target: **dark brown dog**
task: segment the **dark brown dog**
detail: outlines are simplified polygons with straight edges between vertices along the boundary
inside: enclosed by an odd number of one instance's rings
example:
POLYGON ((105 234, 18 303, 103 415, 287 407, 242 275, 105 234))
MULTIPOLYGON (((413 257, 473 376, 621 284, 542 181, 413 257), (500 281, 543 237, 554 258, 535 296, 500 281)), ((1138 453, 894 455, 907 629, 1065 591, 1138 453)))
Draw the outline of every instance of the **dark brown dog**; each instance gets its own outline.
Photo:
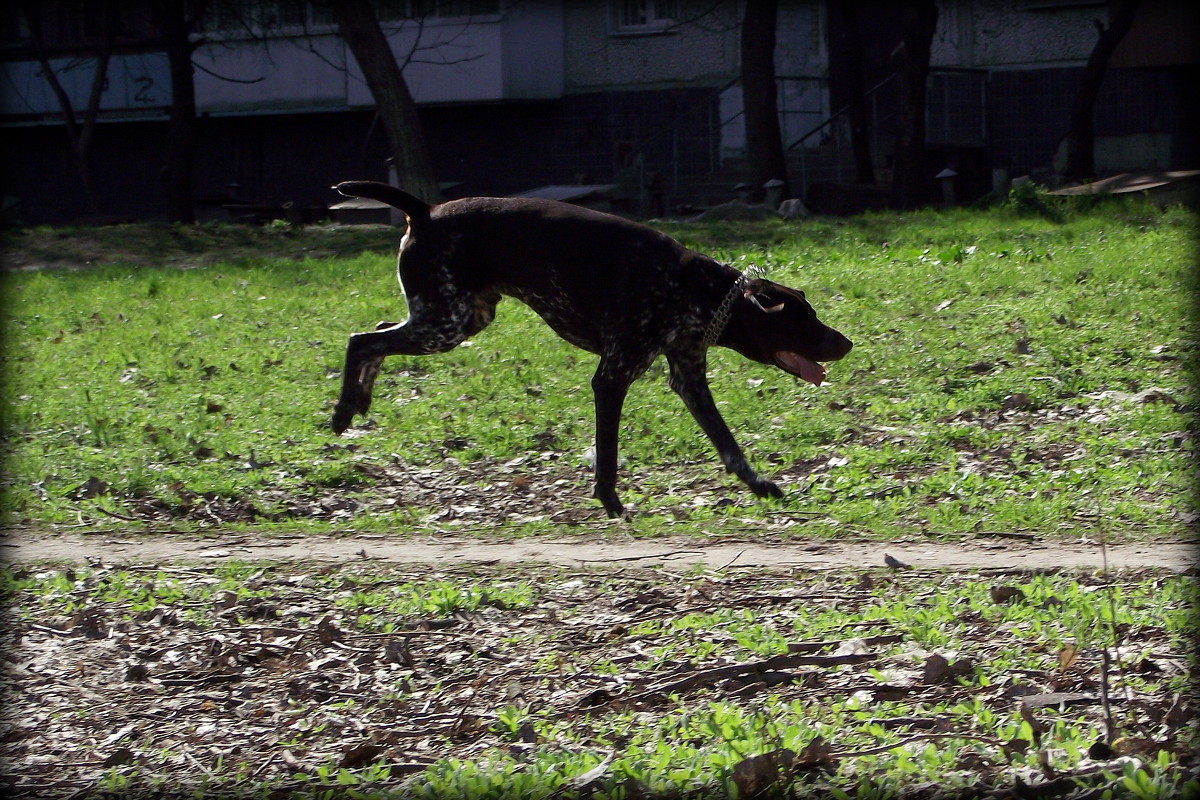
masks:
POLYGON ((761 478, 747 462, 714 403, 706 379, 706 350, 714 344, 730 348, 757 362, 774 365, 818 386, 825 376, 820 362, 841 359, 853 346, 844 335, 820 322, 802 292, 745 274, 684 247, 665 234, 622 218, 553 201, 504 198, 467 198, 433 206, 387 184, 353 180, 334 187, 344 195, 378 200, 399 209, 408 217, 408 230, 400 244, 398 270, 410 317, 403 323, 380 323, 374 331, 351 335, 347 349, 342 388, 331 422, 334 432, 344 432, 354 415, 369 411, 374 380, 385 356, 426 354, 450 350, 491 323, 502 294, 529 304, 564 340, 601 357, 592 382, 596 413, 595 494, 611 517, 624 513, 616 489, 619 420, 629 385, 662 353, 670 364, 670 384, 716 447, 725 466, 762 498, 783 495, 775 484, 761 478))

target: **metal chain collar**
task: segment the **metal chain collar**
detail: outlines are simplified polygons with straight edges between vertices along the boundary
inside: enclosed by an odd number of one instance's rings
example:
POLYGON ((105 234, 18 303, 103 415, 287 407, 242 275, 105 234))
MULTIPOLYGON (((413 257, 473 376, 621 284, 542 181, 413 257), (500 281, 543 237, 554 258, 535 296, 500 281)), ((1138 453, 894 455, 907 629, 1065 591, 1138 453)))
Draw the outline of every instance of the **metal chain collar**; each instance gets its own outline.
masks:
POLYGON ((702 342, 705 348, 713 346, 723 331, 731 316, 734 303, 741 294, 749 281, 761 278, 765 272, 761 266, 751 264, 745 272, 739 273, 738 277, 724 298, 706 329, 702 342))

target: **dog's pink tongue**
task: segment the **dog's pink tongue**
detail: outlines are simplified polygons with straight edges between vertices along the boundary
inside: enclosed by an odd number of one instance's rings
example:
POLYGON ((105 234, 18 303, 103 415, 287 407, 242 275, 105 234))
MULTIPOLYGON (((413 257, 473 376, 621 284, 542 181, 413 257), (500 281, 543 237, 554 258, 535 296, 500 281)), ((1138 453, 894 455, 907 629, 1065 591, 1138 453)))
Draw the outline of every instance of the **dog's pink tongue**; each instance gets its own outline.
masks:
POLYGON ((823 366, 796 353, 788 351, 778 351, 775 355, 777 363, 781 368, 816 386, 820 386, 825 376, 825 370, 823 366))

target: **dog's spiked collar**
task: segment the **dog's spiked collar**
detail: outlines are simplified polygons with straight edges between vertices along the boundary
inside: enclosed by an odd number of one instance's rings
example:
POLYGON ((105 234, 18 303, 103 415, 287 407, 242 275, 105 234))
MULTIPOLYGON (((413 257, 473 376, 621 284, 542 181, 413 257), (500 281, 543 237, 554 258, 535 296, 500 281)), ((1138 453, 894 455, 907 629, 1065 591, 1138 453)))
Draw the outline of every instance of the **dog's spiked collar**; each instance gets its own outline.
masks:
POLYGON ((733 306, 737 299, 743 292, 746 285, 749 281, 761 278, 765 272, 763 268, 752 264, 745 272, 740 272, 737 278, 725 296, 706 329, 703 340, 703 345, 707 348, 714 345, 726 326, 732 314, 733 306))

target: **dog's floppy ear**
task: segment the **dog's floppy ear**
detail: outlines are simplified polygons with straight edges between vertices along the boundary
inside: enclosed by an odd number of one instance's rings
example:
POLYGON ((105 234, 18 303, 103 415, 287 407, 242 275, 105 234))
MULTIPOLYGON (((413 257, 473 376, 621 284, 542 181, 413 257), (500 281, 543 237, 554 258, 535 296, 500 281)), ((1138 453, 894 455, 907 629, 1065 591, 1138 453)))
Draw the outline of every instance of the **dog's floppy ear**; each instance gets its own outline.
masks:
POLYGON ((747 286, 743 292, 743 296, 762 312, 770 314, 782 311, 786 304, 782 302, 768 307, 764 303, 772 302, 767 296, 751 287, 747 286))

